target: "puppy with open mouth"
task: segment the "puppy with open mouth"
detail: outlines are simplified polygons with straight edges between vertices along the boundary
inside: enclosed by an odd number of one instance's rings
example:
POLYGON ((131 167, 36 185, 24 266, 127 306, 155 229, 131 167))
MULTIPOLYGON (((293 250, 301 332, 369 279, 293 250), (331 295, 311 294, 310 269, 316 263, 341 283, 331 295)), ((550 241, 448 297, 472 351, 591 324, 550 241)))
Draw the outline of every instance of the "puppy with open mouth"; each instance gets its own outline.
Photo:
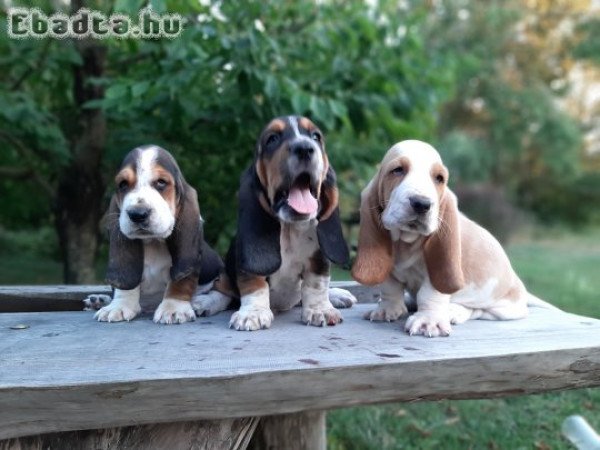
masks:
POLYGON ((257 142, 253 164, 243 173, 240 183, 237 233, 226 256, 225 269, 215 283, 214 290, 207 294, 196 296, 192 302, 198 315, 211 315, 226 309, 233 298, 240 298, 241 307, 231 317, 230 326, 238 330, 256 330, 270 327, 273 320, 273 311, 287 310, 302 302, 302 321, 315 326, 334 325, 343 320, 336 307, 348 307, 357 301, 349 291, 329 287, 330 261, 345 266, 349 259, 348 249, 343 236, 338 207, 338 192, 335 173, 328 161, 323 134, 312 121, 304 117, 288 116, 274 119, 264 128, 257 142))

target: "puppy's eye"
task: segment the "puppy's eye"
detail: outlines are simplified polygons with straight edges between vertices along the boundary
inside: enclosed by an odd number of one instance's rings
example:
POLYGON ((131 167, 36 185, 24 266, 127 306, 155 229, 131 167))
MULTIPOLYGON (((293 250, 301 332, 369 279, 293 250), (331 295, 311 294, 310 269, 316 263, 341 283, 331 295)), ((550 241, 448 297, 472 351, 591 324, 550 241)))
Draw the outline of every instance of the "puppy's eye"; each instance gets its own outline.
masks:
POLYGON ((315 131, 314 130, 311 134, 311 138, 316 141, 320 143, 322 140, 322 136, 319 132, 315 131))
POLYGON ((391 174, 398 175, 403 175, 405 174, 405 170, 404 167, 400 166, 399 166, 390 171, 391 174))
POLYGON ((127 180, 121 180, 118 184, 118 190, 120 191, 124 191, 128 189, 129 185, 129 184, 127 180))
POLYGON ((443 184, 445 182, 445 178, 442 174, 438 174, 435 178, 436 183, 441 184, 443 184))
POLYGON ((279 143, 281 138, 279 134, 277 133, 273 133, 268 136, 265 142, 266 146, 270 146, 275 145, 279 143))
POLYGON ((162 179, 159 179, 154 182, 154 187, 157 191, 161 192, 168 186, 168 182, 166 180, 162 179))

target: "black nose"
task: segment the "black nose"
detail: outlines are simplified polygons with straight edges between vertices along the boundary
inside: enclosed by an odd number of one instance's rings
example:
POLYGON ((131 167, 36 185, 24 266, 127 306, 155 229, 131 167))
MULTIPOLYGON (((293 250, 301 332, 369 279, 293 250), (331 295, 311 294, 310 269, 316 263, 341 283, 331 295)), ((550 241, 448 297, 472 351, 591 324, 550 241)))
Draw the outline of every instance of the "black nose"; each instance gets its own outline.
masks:
POLYGON ((138 224, 146 221, 150 215, 151 211, 150 208, 144 207, 134 207, 127 210, 127 213, 131 221, 138 224))
POLYGON ((428 198, 421 196, 413 196, 409 198, 410 204, 414 211, 418 214, 423 214, 427 212, 430 208, 432 203, 428 198))
POLYGON ((303 160, 310 160, 312 155, 314 152, 314 147, 310 142, 306 141, 300 141, 295 143, 290 146, 290 150, 298 159, 303 160))

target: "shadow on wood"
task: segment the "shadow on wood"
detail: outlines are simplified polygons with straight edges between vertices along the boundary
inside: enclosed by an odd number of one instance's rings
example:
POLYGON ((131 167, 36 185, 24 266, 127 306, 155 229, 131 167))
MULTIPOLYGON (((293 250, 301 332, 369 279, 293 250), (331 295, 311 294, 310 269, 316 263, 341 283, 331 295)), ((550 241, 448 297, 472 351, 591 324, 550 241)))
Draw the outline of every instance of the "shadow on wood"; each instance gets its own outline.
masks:
POLYGON ((207 421, 183 422, 91 430, 46 434, 0 441, 0 450, 67 450, 152 449, 187 450, 242 450, 246 449, 259 421, 259 418, 243 418, 238 419, 207 421))

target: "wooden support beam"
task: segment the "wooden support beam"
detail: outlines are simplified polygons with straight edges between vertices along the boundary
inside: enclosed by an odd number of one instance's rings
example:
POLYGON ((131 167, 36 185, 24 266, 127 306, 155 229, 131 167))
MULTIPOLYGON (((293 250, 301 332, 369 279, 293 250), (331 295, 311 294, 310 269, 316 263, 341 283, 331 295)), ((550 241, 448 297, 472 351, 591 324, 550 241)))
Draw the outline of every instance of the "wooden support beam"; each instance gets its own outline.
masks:
POLYGON ((213 450, 242 450, 246 449, 259 421, 257 417, 236 419, 155 424, 117 428, 63 432, 16 438, 0 441, 0 450, 103 450, 126 449, 213 450))
POLYGON ((249 450, 274 450, 278 449, 293 450, 326 450, 327 446, 326 437, 326 413, 323 411, 309 411, 291 414, 277 415, 268 416, 261 418, 256 431, 250 443, 249 450))

